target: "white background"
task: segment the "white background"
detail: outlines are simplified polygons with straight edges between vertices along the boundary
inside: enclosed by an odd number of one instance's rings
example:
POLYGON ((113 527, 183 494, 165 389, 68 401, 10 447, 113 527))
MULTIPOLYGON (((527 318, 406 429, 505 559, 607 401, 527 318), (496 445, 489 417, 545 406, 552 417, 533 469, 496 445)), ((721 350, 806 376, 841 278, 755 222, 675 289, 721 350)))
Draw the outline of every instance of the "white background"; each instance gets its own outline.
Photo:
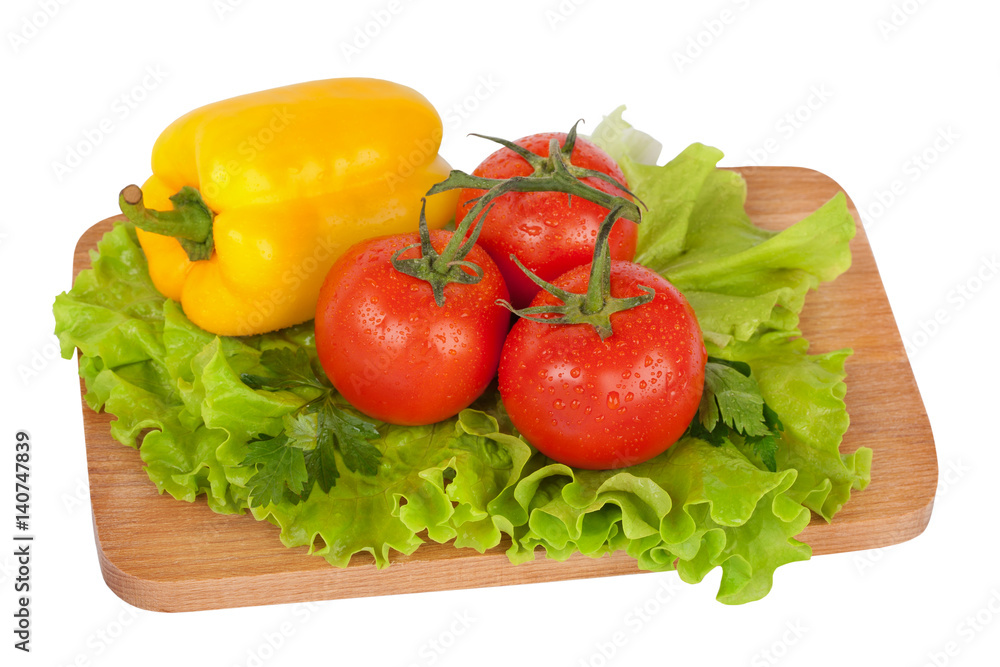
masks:
POLYGON ((406 665, 529 664, 968 665, 994 664, 1000 649, 1000 575, 996 567, 997 386, 998 220, 990 201, 997 187, 997 3, 882 0, 806 3, 783 0, 688 3, 511 0, 494 3, 368 0, 352 3, 185 0, 170 2, 7 0, 0 15, 2 78, 0 260, 3 325, 0 414, 4 481, 0 486, 0 539, 7 545, 13 532, 13 434, 29 430, 33 444, 32 654, 13 650, 13 547, 0 546, 0 663, 43 665, 238 665, 347 664, 406 665), (76 363, 56 358, 51 309, 54 295, 69 288, 72 249, 84 229, 115 212, 118 189, 147 178, 151 145, 162 128, 189 109, 229 96, 305 80, 351 75, 389 78, 422 91, 445 116, 444 156, 467 171, 493 149, 467 132, 516 137, 586 119, 585 132, 620 103, 628 104, 627 120, 662 140, 666 157, 696 140, 722 148, 728 167, 756 163, 813 167, 837 180, 863 211, 864 222, 935 433, 942 477, 934 513, 926 533, 907 543, 878 551, 825 556, 781 568, 765 600, 732 609, 714 601, 719 571, 697 586, 682 585, 673 573, 487 589, 179 614, 135 610, 112 594, 100 577, 91 524, 76 363), (67 174, 53 166, 87 141, 97 144, 67 174), (609 659, 609 642, 618 631, 625 641, 609 659))

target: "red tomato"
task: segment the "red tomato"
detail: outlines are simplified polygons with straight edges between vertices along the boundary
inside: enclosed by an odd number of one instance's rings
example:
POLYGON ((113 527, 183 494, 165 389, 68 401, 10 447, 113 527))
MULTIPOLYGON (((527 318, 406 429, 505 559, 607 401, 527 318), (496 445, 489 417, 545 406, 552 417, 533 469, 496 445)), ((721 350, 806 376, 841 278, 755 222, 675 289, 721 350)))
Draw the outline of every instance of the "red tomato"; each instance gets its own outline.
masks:
MULTIPOLYGON (((445 304, 437 307, 429 283, 397 271, 390 260, 399 249, 420 242, 417 233, 369 239, 350 248, 332 267, 320 292, 315 322, 317 350, 321 364, 336 389, 358 410, 379 420, 402 425, 430 424, 453 416, 473 402, 494 378, 509 320, 509 312, 494 303, 509 296, 498 269, 483 250, 475 246, 465 259, 483 267, 483 279, 472 285, 450 283, 444 288, 445 304)), ((433 248, 442 252, 452 233, 444 231, 430 231, 433 248)), ((419 257, 419 247, 402 254, 401 258, 419 257)))
MULTIPOLYGON (((496 198, 477 241, 491 256, 503 275, 511 295, 511 302, 517 308, 526 307, 539 289, 509 257, 515 253, 524 265, 549 282, 573 268, 591 261, 598 229, 608 212, 606 208, 579 197, 569 198, 565 193, 553 192, 524 193, 515 191, 496 198)), ((488 157, 472 173, 477 176, 501 179, 532 174, 532 169, 525 160, 505 146, 488 157)), ((612 158, 586 139, 577 137, 570 159, 572 165, 606 173, 627 187, 624 175, 612 158)), ((611 230, 610 243, 612 259, 631 260, 635 256, 638 228, 631 220, 620 219, 611 230)), ((557 138, 561 147, 565 143, 566 133, 539 133, 513 142, 541 156, 549 156, 549 140, 557 138)), ((465 189, 460 193, 455 219, 460 222, 473 205, 468 201, 483 194, 483 190, 465 189)), ((607 193, 624 196, 620 189, 598 178, 588 177, 584 182, 607 193)))
MULTIPOLYGON (((612 262, 611 277, 612 297, 640 296, 639 284, 655 289, 653 301, 611 315, 613 334, 603 341, 593 327, 587 324, 553 325, 520 319, 514 326, 505 343, 499 368, 499 387, 506 408, 515 427, 540 451, 560 463, 587 469, 613 469, 641 463, 663 452, 683 434, 698 409, 703 387, 706 351, 693 310, 677 289, 656 273, 632 262, 612 262)), ((576 268, 553 282, 569 292, 586 293, 590 265, 576 268)), ((556 297, 540 291, 531 306, 558 304, 556 297)))

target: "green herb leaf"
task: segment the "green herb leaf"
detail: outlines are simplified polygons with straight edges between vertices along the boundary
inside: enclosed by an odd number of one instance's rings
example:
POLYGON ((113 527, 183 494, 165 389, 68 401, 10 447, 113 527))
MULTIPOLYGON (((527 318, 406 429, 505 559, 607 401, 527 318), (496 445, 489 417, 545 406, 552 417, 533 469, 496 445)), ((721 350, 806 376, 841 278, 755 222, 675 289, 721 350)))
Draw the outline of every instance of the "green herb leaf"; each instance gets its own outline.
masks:
POLYGON ((318 424, 317 445, 319 449, 332 451, 334 447, 338 448, 348 469, 361 474, 371 476, 377 474, 382 453, 368 441, 380 438, 379 433, 373 424, 336 407, 331 400, 326 400, 318 413, 318 424))
MULTIPOLYGON (((275 372, 277 377, 242 373, 241 380, 253 389, 279 390, 305 386, 321 390, 322 394, 302 405, 294 414, 285 416, 281 436, 286 447, 298 451, 305 472, 304 479, 295 488, 289 483, 290 499, 294 504, 305 500, 317 483, 323 492, 329 493, 340 476, 336 454, 338 450, 344 464, 350 471, 370 477, 378 473, 382 452, 368 441, 381 438, 376 425, 339 408, 334 400, 334 390, 313 368, 308 353, 303 349, 275 348, 263 351, 260 358, 261 365, 275 372)), ((251 479, 252 483, 259 475, 270 473, 270 469, 262 468, 251 479)), ((260 507, 259 500, 255 494, 251 499, 251 507, 260 507)), ((260 483, 270 489, 269 480, 264 480, 260 483)))
MULTIPOLYGON (((688 428, 686 435, 706 441, 715 446, 721 446, 729 439, 730 429, 723 423, 718 421, 717 417, 711 422, 713 426, 710 430, 704 426, 704 423, 696 416, 692 421, 688 428)), ((705 393, 701 401, 705 402, 705 393)))
POLYGON ((769 471, 774 472, 778 471, 775 457, 779 443, 778 438, 772 435, 761 437, 755 437, 744 442, 751 445, 753 452, 761 461, 769 471))
POLYGON ((688 435, 704 440, 715 446, 720 446, 730 438, 731 431, 742 437, 742 444, 771 472, 777 472, 776 453, 780 443, 780 437, 783 427, 777 414, 764 401, 757 383, 752 377, 749 365, 743 362, 711 358, 706 365, 704 390, 698 414, 689 428, 688 435))
POLYGON ((267 376, 245 373, 241 374, 240 378, 245 384, 253 389, 266 389, 273 390, 288 389, 299 386, 315 387, 319 389, 327 389, 327 384, 318 377, 314 370, 309 356, 305 349, 300 347, 294 350, 287 348, 275 348, 264 350, 260 357, 260 364, 273 371, 275 376, 267 376))
POLYGON ((248 452, 241 465, 256 468, 256 472, 248 482, 251 506, 263 507, 280 503, 288 493, 298 496, 302 491, 308 475, 302 449, 289 445, 288 438, 282 434, 274 437, 263 435, 247 443, 248 452))
POLYGON ((705 387, 699 410, 698 419, 705 430, 712 432, 720 422, 744 436, 768 436, 771 432, 764 420, 764 401, 756 382, 749 374, 749 368, 744 363, 745 370, 732 363, 723 362, 713 359, 706 364, 705 375, 705 387))
POLYGON ((785 430, 777 414, 765 403, 763 407, 764 422, 769 432, 762 436, 749 436, 744 439, 745 444, 750 445, 753 452, 771 472, 776 472, 777 465, 775 456, 779 445, 779 433, 785 430))
POLYGON ((308 414, 301 410, 285 416, 282 421, 283 425, 283 433, 289 440, 289 445, 296 447, 308 452, 316 449, 317 441, 318 420, 315 413, 308 414))
POLYGON ((332 437, 322 436, 319 427, 319 419, 317 414, 303 416, 303 421, 311 421, 313 426, 312 441, 314 448, 305 452, 305 462, 309 477, 306 489, 306 496, 311 491, 314 485, 318 485, 323 492, 328 493, 335 486, 340 475, 336 460, 336 442, 332 437))

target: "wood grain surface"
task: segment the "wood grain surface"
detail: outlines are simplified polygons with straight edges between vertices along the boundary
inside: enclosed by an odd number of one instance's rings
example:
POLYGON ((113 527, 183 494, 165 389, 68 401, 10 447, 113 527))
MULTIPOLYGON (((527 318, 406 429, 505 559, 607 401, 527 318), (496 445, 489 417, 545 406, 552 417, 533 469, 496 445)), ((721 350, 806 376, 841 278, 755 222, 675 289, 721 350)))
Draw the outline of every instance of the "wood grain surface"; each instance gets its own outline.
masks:
MULTIPOLYGON (((276 526, 249 517, 214 514, 203 500, 188 504, 158 493, 143 470, 139 452, 110 439, 110 415, 94 413, 83 403, 84 424, 95 537, 103 575, 110 588, 124 600, 141 608, 164 611, 183 611, 527 583, 638 573, 634 560, 621 552, 595 560, 578 554, 564 563, 539 558, 516 567, 507 561, 504 543, 482 555, 470 549, 427 543, 410 556, 394 554, 391 567, 378 572, 369 554, 357 554, 347 568, 336 569, 303 548, 288 549, 280 543, 276 526)), ((829 525, 817 516, 798 538, 811 546, 815 555, 880 547, 905 541, 921 533, 929 521, 937 482, 937 460, 930 426, 863 228, 858 223, 858 234, 852 242, 853 266, 846 274, 809 295, 800 323, 814 354, 851 346, 856 353, 847 361, 847 406, 852 422, 840 449, 846 453, 864 445, 874 450, 871 485, 857 493, 829 525)), ((748 183, 747 212, 756 223, 770 229, 782 229, 808 215, 841 189, 834 181, 817 172, 801 168, 763 167, 737 169, 748 183)), ((85 232, 76 247, 73 276, 90 264, 89 252, 116 218, 108 218, 85 232)))

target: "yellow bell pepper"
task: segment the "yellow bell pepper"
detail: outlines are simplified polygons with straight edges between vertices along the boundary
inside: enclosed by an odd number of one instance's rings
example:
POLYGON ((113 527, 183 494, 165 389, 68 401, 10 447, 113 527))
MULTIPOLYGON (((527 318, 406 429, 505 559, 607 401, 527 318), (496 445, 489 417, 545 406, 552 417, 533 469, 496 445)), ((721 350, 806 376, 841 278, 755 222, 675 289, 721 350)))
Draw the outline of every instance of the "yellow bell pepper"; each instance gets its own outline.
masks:
MULTIPOLYGON (((442 135, 442 120, 429 102, 413 89, 383 80, 356 78, 308 82, 232 98, 194 110, 171 124, 154 143, 151 176, 141 188, 130 186, 120 193, 121 210, 135 223, 154 284, 166 297, 179 301, 190 320, 207 331, 222 335, 251 335, 282 328, 313 319, 320 286, 333 262, 352 245, 369 237, 417 231, 422 198, 432 185, 446 178, 451 168, 437 153, 442 135)), ((426 214, 429 227, 438 228, 451 221, 458 191, 428 197, 426 214)))

